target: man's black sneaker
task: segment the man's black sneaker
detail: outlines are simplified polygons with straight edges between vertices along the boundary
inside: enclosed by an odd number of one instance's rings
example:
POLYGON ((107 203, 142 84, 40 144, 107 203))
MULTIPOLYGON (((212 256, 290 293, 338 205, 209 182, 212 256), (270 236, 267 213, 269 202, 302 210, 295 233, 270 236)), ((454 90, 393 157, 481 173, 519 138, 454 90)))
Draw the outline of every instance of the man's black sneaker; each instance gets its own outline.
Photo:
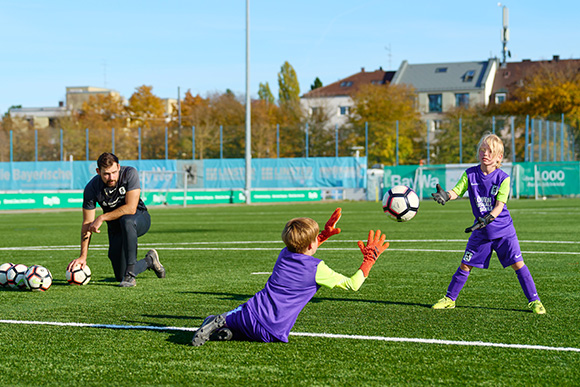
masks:
POLYGON ((210 341, 229 341, 233 339, 233 332, 227 327, 223 327, 213 332, 210 336, 210 341))
POLYGON ((152 269, 156 274, 158 278, 165 278, 166 274, 164 266, 160 263, 160 262, 158 254, 155 249, 150 249, 147 253, 145 257, 148 269, 152 269))
POLYGON ((132 287, 136 286, 136 282, 135 277, 133 274, 134 273, 126 273, 123 279, 119 284, 118 286, 121 287, 132 287))

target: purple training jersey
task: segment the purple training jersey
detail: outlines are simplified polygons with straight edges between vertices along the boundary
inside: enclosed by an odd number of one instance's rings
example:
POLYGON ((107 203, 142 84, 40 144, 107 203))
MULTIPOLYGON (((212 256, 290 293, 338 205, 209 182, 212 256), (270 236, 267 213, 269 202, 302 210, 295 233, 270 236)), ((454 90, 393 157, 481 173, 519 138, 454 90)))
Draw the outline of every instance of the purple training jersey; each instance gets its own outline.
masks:
MULTIPOLYGON (((483 217, 490 212, 495 207, 499 190, 502 183, 509 175, 499 168, 491 173, 486 175, 482 172, 481 167, 477 165, 466 170, 468 182, 468 190, 473 214, 476 219, 483 217)), ((502 212, 490 223, 486 227, 474 231, 474 233, 481 233, 489 239, 495 239, 515 235, 512 219, 506 205, 505 204, 502 212)))
POLYGON ((293 253, 284 248, 280 253, 272 272, 264 288, 246 302, 246 306, 252 315, 260 324, 265 329, 282 342, 287 342, 290 331, 294 325, 299 314, 307 303, 311 300, 320 287, 316 282, 315 278, 318 265, 321 260, 308 255, 293 253))

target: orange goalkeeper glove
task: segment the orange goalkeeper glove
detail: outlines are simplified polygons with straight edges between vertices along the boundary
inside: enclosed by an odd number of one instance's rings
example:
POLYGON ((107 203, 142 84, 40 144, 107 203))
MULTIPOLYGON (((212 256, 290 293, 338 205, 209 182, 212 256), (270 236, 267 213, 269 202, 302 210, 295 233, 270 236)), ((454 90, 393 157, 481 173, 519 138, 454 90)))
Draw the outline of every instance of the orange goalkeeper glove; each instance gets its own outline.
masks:
POLYGON ((341 228, 334 228, 341 217, 341 213, 342 209, 338 207, 333 213, 330 218, 327 222, 324 229, 317 237, 318 245, 319 246, 325 241, 332 236, 341 233, 341 228))
POLYGON ((358 241, 358 245, 363 255, 363 262, 359 269, 362 270, 365 277, 368 277, 370 270, 376 261, 379 256, 389 247, 389 242, 385 242, 386 237, 385 233, 381 235, 381 231, 377 230, 375 235, 373 230, 369 231, 368 239, 366 247, 362 241, 358 241))

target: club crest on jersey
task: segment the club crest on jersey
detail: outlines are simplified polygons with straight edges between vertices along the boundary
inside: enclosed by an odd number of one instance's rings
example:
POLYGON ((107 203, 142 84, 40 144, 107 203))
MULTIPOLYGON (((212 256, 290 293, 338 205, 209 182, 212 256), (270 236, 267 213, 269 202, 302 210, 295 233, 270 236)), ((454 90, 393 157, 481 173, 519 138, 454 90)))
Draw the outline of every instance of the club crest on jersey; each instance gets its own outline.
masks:
POLYGON ((491 188, 490 194, 493 196, 497 195, 498 191, 499 191, 499 187, 497 185, 493 185, 491 188))
POLYGON ((126 194, 126 190, 125 187, 120 187, 119 189, 119 193, 122 195, 126 194))
POLYGON ((471 260, 473 256, 473 252, 467 251, 466 251, 463 257, 463 261, 468 262, 471 260))

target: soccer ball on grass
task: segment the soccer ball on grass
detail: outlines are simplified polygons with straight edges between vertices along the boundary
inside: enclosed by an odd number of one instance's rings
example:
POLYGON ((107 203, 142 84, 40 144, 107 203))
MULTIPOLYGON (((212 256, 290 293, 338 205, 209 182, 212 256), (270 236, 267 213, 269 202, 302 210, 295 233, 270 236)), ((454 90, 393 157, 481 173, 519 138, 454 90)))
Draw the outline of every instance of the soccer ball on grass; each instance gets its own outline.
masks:
POLYGON ((7 281, 8 286, 14 289, 27 289, 26 276, 26 272, 29 268, 25 265, 21 264, 16 264, 9 268, 6 275, 7 281))
POLYGON ((8 287, 7 273, 8 271, 15 264, 9 263, 5 263, 1 265, 0 266, 0 286, 3 287, 8 287))
POLYGON ((85 285, 89 283, 91 276, 91 272, 90 268, 86 265, 82 269, 80 264, 76 264, 72 270, 66 270, 66 278, 69 284, 76 285, 85 285))
POLYGON ((52 283, 52 276, 49 270, 42 266, 38 265, 35 265, 28 268, 25 276, 27 284, 29 289, 35 291, 45 291, 49 289, 52 283))
POLYGON ((382 203, 384 212, 392 219, 398 222, 406 222, 412 219, 417 214, 420 202, 417 194, 409 187, 401 185, 398 185, 393 187, 384 195, 382 203))

